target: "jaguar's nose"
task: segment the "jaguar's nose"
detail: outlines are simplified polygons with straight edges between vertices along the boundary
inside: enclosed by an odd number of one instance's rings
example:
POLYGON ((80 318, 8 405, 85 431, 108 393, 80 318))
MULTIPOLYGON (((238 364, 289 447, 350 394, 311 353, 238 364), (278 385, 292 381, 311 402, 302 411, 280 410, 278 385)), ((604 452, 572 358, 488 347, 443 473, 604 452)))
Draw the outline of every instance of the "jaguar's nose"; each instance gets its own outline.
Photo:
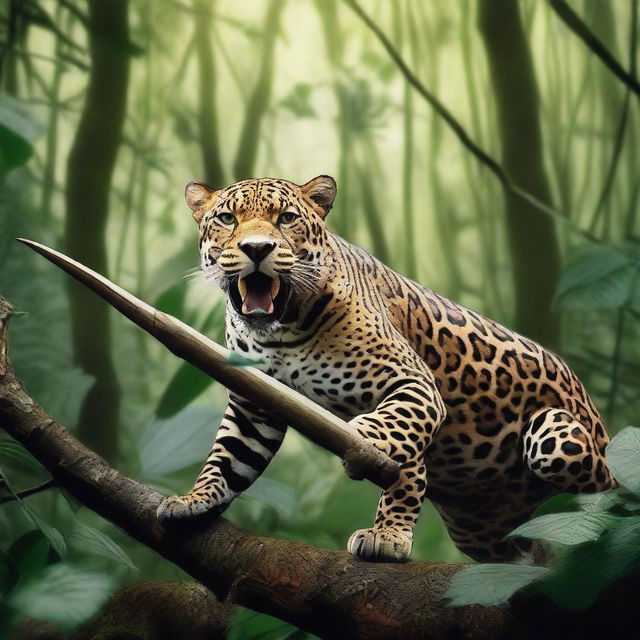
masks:
POLYGON ((239 243, 239 248, 255 263, 256 267, 272 252, 276 245, 275 241, 251 241, 247 240, 239 243))

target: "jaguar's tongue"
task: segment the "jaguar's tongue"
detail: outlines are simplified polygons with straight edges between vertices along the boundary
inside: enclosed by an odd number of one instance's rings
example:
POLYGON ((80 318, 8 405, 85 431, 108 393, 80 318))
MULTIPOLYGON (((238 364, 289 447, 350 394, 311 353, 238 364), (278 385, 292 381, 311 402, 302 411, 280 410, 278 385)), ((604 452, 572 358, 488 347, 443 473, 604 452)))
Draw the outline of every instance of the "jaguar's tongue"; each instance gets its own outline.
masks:
POLYGON ((274 311, 274 301, 279 289, 279 281, 259 272, 255 272, 238 280, 238 288, 242 301, 242 314, 272 314, 274 311))

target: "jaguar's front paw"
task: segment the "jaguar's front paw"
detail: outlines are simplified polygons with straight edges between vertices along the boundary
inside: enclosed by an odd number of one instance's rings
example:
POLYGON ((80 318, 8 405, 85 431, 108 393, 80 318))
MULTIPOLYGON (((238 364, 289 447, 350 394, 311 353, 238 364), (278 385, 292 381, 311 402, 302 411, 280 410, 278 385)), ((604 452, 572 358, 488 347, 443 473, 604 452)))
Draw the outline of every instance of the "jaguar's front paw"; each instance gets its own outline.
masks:
POLYGON ((222 510, 221 506, 211 499, 204 496, 190 495, 184 496, 169 496, 162 500, 157 510, 157 517, 162 523, 171 520, 185 519, 201 515, 214 510, 222 510))
POLYGON ((388 527, 375 527, 357 531, 353 533, 348 542, 347 548, 351 554, 365 561, 392 562, 407 562, 412 546, 412 533, 388 527))

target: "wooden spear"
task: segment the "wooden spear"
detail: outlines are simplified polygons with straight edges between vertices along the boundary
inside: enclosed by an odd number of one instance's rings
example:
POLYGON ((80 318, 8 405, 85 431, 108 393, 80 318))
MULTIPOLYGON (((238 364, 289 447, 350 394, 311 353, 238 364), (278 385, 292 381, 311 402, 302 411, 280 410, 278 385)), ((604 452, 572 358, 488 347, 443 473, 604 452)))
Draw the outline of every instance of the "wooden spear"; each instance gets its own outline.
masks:
POLYGON ((105 300, 121 313, 154 337, 173 353, 196 367, 234 392, 250 400, 271 413, 315 443, 341 458, 348 475, 355 479, 365 478, 384 489, 388 487, 399 477, 399 465, 369 442, 347 423, 299 393, 254 367, 238 367, 228 363, 232 352, 170 315, 156 309, 89 268, 59 252, 35 241, 19 238, 17 239, 65 271, 105 300))

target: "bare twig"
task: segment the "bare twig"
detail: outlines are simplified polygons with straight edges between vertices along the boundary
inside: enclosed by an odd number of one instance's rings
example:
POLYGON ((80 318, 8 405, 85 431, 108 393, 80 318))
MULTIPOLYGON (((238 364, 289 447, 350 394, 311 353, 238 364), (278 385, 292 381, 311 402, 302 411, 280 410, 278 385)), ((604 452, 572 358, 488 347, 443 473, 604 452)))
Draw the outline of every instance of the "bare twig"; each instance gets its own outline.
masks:
POLYGON ((60 253, 36 242, 22 239, 20 241, 36 251, 77 279, 162 343, 176 355, 189 362, 233 391, 255 402, 316 443, 343 459, 348 474, 355 479, 366 478, 384 489, 398 479, 399 465, 360 436, 354 428, 307 398, 254 367, 236 367, 229 364, 230 351, 173 317, 157 310, 92 270, 60 253))
POLYGON ((48 489, 56 486, 55 480, 49 479, 36 486, 20 491, 16 492, 15 495, 0 497, 0 504, 2 504, 24 498, 41 492, 48 489))
POLYGON ((565 0, 549 0, 549 4, 554 11, 570 30, 583 41, 586 46, 599 58, 604 65, 632 91, 637 95, 640 95, 640 84, 632 73, 627 72, 607 48, 595 35, 567 3, 565 0))
POLYGON ((380 28, 360 6, 356 0, 344 0, 347 3, 379 40, 393 61, 409 83, 427 102, 433 109, 447 124, 463 145, 467 149, 496 176, 503 188, 531 205, 544 214, 559 222, 570 231, 577 233, 595 243, 601 243, 602 240, 587 230, 575 226, 568 217, 551 206, 524 189, 513 183, 501 164, 479 146, 475 142, 461 124, 436 96, 430 92, 411 70, 400 54, 380 28))

